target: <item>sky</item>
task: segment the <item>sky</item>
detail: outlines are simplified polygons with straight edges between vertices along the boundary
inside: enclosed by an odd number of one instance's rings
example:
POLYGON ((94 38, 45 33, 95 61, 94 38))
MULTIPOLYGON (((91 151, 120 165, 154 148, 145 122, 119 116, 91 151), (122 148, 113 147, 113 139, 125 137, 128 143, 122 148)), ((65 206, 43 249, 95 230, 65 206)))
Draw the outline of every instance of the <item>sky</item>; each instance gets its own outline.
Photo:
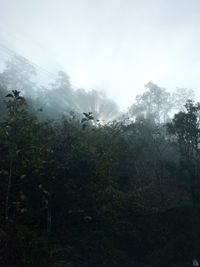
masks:
MULTIPOLYGON (((144 84, 151 80, 160 86, 172 91, 178 87, 193 89, 200 99, 200 0, 194 0, 0 0, 0 45, 4 45, 28 58, 28 59, 52 74, 59 70, 67 72, 74 87, 79 88, 104 90, 108 96, 116 101, 121 109, 124 109, 132 104, 136 95, 144 91, 144 84)), ((4 60, 5 52, 0 47, 0 61, 4 60)))

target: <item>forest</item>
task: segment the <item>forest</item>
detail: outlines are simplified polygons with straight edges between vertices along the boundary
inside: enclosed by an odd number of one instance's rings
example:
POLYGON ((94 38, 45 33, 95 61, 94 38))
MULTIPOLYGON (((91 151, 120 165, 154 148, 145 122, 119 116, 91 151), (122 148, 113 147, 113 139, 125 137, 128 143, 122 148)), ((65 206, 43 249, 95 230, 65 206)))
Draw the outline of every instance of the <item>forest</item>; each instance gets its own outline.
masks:
POLYGON ((74 89, 67 74, 63 72, 59 72, 56 80, 47 86, 40 86, 37 80, 37 71, 24 57, 15 56, 6 63, 0 74, 0 228, 0 266, 5 267, 157 267, 193 266, 193 260, 200 261, 200 103, 195 102, 193 92, 180 87, 174 92, 170 92, 150 81, 145 86, 145 91, 137 96, 126 112, 120 112, 115 102, 109 99, 104 93, 94 90, 74 89))

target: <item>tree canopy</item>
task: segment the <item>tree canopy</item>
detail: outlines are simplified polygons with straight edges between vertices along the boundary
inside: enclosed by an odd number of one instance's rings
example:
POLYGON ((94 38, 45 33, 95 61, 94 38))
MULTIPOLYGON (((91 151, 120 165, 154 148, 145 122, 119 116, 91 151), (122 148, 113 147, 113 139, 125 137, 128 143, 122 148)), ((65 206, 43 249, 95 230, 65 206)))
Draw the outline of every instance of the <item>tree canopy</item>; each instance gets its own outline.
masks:
POLYGON ((172 107, 171 94, 151 82, 146 85, 146 92, 138 97, 130 110, 130 119, 119 119, 104 123, 98 118, 115 112, 115 104, 96 91, 86 92, 82 90, 74 91, 66 74, 60 73, 57 80, 43 96, 45 100, 36 103, 34 97, 30 98, 23 88, 21 92, 14 85, 6 84, 7 69, 0 76, 1 83, 0 92, 1 103, 0 114, 0 260, 0 266, 41 267, 45 266, 56 267, 87 267, 92 266, 96 267, 163 266, 191 266, 193 258, 199 261, 200 209, 199 201, 200 183, 199 157, 200 151, 200 129, 199 120, 200 104, 189 99, 177 114, 170 114, 172 107), (73 100, 76 106, 80 99, 84 99, 83 113, 79 104, 79 116, 69 110, 69 102, 73 100), (66 116, 55 115, 59 106, 66 116), (45 112, 47 106, 52 113, 51 121, 45 112), (44 111, 38 109, 42 102, 44 111))

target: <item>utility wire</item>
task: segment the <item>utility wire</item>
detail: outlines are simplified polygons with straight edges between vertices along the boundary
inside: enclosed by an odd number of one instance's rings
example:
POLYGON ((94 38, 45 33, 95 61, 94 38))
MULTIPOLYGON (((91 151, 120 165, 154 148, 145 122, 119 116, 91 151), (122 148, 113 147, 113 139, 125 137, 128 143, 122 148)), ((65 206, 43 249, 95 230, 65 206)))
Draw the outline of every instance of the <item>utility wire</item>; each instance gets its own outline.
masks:
MULTIPOLYGON (((40 73, 42 73, 47 76, 54 79, 58 77, 54 74, 48 71, 42 67, 35 63, 31 61, 26 58, 25 58, 27 62, 31 65, 40 73)), ((13 51, 12 50, 1 43, 0 44, 0 51, 2 51, 7 55, 12 58, 12 57, 17 56, 22 57, 21 55, 13 51)))
POLYGON ((9 31, 8 30, 10 27, 5 24, 4 22, 0 21, 0 27, 2 30, 3 33, 4 31, 6 36, 10 35, 9 36, 15 41, 17 40, 21 43, 27 47, 27 43, 29 47, 30 46, 33 46, 31 47, 35 49, 39 48, 44 55, 45 52, 45 57, 47 57, 49 62, 49 59, 53 64, 51 65, 59 65, 55 60, 46 53, 46 50, 40 43, 33 40, 24 33, 20 32, 15 30, 15 32, 9 31), (7 31, 6 29, 7 27, 7 31))

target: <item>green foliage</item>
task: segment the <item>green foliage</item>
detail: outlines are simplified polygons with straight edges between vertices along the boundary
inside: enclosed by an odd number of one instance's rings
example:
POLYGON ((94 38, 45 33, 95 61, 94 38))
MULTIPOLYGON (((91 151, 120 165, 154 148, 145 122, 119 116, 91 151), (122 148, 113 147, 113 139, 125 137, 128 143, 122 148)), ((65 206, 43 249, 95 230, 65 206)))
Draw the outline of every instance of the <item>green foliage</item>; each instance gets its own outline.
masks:
POLYGON ((180 111, 179 113, 175 114, 174 118, 171 123, 168 124, 168 129, 172 136, 175 138, 177 146, 180 151, 181 157, 181 164, 182 170, 185 170, 185 177, 190 187, 190 191, 193 201, 199 202, 200 198, 199 192, 200 184, 199 178, 200 176, 200 171, 199 167, 200 161, 200 152, 199 148, 200 140, 200 126, 199 122, 200 104, 198 103, 195 104, 192 100, 188 100, 185 106, 186 111, 180 111))
MULTIPOLYGON (((179 112, 168 126, 168 133, 165 125, 151 122, 148 118, 139 119, 134 122, 115 122, 105 125, 97 124, 93 112, 85 113, 80 123, 64 119, 58 123, 38 120, 35 115, 31 114, 26 100, 17 89, 5 94, 6 115, 0 123, 0 206, 0 265, 11 267, 15 266, 30 267, 38 266, 63 267, 95 266, 99 267, 160 266, 168 266, 189 264, 192 258, 199 256, 199 205, 197 192, 200 188, 198 183, 199 173, 199 105, 189 101, 186 105, 186 110, 179 112)), ((62 75, 59 81, 68 87, 67 78, 62 75)))
POLYGON ((84 111, 83 116, 84 114, 84 118, 82 118, 81 123, 88 122, 94 120, 94 117, 92 116, 92 112, 86 113, 84 111))

